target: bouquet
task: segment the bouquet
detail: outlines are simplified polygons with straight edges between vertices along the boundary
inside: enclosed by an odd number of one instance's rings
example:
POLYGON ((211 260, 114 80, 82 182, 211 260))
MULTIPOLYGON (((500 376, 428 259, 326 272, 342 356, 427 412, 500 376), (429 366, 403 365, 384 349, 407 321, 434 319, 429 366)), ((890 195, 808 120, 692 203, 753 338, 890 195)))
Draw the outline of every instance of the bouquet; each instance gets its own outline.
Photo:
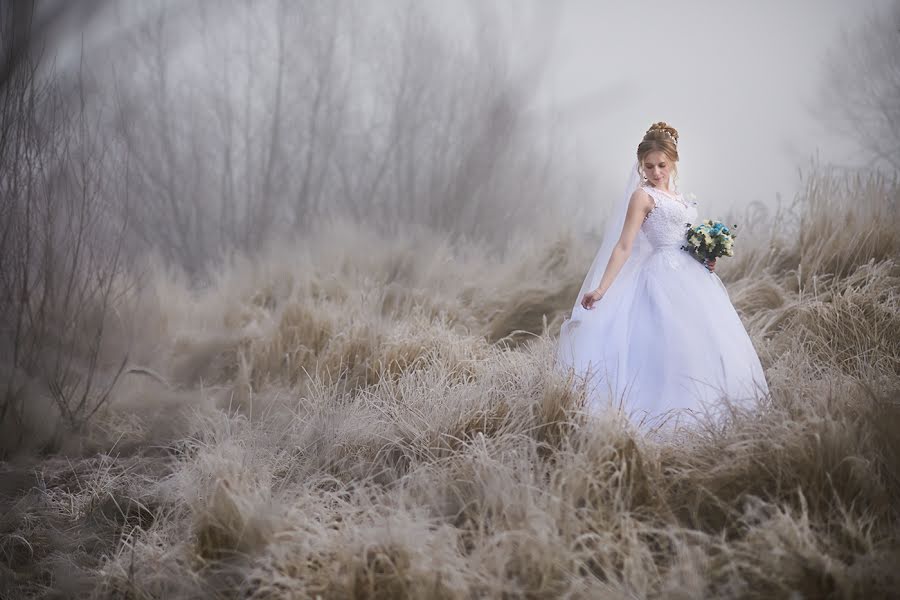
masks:
POLYGON ((733 231, 738 226, 733 224, 731 229, 721 222, 708 219, 697 225, 692 227, 688 224, 686 235, 687 243, 680 247, 706 266, 710 262, 721 256, 733 256, 733 243, 737 233, 733 231))

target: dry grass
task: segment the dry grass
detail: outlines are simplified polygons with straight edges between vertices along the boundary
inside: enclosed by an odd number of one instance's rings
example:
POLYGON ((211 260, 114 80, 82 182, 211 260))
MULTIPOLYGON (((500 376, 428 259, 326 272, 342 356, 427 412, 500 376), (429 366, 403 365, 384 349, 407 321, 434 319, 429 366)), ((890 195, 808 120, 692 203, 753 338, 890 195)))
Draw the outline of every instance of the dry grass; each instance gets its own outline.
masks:
POLYGON ((159 376, 126 375, 109 406, 69 458, 23 459, 4 465, 0 549, 4 595, 154 598, 467 598, 476 597, 533 598, 889 598, 900 594, 900 334, 900 222, 897 186, 881 180, 818 178, 812 178, 797 208, 802 233, 773 225, 772 241, 741 239, 740 258, 720 266, 723 277, 760 353, 773 394, 770 403, 752 412, 733 407, 724 421, 702 423, 667 439, 642 436, 618 415, 589 418, 580 411, 584 396, 551 367, 555 332, 570 306, 592 246, 568 237, 514 247, 507 257, 487 258, 479 248, 381 238, 344 226, 277 248, 257 262, 233 261, 207 289, 193 292, 162 271, 156 278, 156 307, 141 305, 159 326, 145 331, 145 368, 159 376))

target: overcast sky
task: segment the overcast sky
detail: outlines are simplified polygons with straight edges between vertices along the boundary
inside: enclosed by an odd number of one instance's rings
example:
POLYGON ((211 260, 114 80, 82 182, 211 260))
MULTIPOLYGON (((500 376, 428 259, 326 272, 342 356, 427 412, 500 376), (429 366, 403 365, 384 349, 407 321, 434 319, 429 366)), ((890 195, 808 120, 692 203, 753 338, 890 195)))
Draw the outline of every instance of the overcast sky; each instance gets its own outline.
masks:
MULTIPOLYGON (((829 49, 840 48, 841 29, 857 24, 869 10, 886 7, 891 0, 768 0, 751 2, 732 0, 631 1, 555 0, 559 15, 546 10, 535 25, 556 29, 539 88, 540 105, 554 105, 567 126, 566 137, 578 147, 582 161, 617 189, 621 186, 639 140, 650 123, 661 119, 677 127, 681 135, 681 190, 695 192, 700 202, 710 207, 756 200, 773 203, 777 192, 791 199, 799 184, 798 167, 806 171, 814 155, 826 162, 852 163, 856 153, 845 141, 829 134, 828 125, 813 117, 829 49)), ((526 57, 537 48, 534 25, 511 31, 513 42, 526 57)))

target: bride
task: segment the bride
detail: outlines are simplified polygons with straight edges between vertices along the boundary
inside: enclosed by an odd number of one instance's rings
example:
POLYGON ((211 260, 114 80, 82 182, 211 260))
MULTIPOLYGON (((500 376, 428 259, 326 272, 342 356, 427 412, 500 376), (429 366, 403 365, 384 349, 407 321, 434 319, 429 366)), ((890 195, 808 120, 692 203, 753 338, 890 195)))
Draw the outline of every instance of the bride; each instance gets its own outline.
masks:
POLYGON ((676 172, 678 131, 663 122, 652 125, 637 148, 637 159, 623 200, 607 223, 603 242, 587 274, 569 319, 562 325, 557 353, 558 365, 587 386, 588 411, 599 412, 615 406, 624 409, 639 426, 654 428, 664 424, 677 424, 681 417, 710 412, 722 406, 723 397, 733 404, 750 402, 769 393, 758 355, 718 276, 714 274, 715 260, 706 266, 681 249, 688 225, 697 221, 697 206, 672 187, 676 172))

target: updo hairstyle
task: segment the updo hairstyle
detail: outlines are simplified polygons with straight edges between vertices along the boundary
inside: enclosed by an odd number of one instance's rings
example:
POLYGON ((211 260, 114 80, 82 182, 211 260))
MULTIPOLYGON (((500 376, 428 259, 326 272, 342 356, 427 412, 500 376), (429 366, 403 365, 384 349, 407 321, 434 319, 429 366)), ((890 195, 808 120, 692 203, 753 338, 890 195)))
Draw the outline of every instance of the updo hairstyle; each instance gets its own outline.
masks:
POLYGON ((677 149, 678 133, 676 129, 664 122, 657 122, 650 126, 637 149, 638 168, 643 176, 642 166, 644 158, 650 153, 654 151, 662 151, 673 164, 673 170, 677 174, 677 162, 679 158, 677 149))

